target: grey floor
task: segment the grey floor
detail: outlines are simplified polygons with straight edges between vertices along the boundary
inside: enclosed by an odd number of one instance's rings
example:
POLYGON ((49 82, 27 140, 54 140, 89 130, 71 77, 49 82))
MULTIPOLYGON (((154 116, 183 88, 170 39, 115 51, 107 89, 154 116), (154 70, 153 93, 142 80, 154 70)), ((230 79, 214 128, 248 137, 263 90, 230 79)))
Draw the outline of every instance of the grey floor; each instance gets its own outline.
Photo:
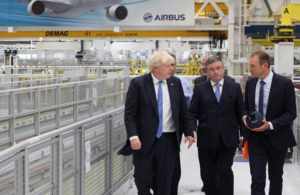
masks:
MULTIPOLYGON (((194 144, 190 149, 187 149, 187 145, 183 144, 181 146, 181 162, 182 174, 179 186, 179 195, 193 195, 200 194, 206 194, 200 191, 203 184, 200 178, 200 171, 197 153, 197 149, 194 144)), ((234 195, 250 195, 250 189, 251 179, 249 166, 248 162, 235 162, 233 166, 234 178, 234 195)), ((283 185, 283 195, 300 195, 300 164, 285 164, 284 168, 283 185)), ((136 195, 136 189, 134 188, 125 195, 136 195)), ((266 187, 266 193, 268 195, 269 183, 267 180, 266 187)))

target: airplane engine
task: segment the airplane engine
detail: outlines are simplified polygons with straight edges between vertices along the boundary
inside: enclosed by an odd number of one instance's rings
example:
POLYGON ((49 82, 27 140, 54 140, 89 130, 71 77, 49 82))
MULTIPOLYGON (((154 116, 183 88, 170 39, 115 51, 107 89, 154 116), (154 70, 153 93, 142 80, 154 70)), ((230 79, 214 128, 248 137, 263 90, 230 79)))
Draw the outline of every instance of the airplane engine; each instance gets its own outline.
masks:
POLYGON ((117 5, 119 4, 112 6, 108 8, 107 9, 106 15, 108 19, 116 22, 124 20, 127 16, 128 15, 128 11, 126 7, 121 5, 117 5))
POLYGON ((34 17, 38 17, 38 16, 42 15, 45 10, 45 6, 43 2, 39 1, 32 1, 28 4, 27 11, 30 15, 34 17))

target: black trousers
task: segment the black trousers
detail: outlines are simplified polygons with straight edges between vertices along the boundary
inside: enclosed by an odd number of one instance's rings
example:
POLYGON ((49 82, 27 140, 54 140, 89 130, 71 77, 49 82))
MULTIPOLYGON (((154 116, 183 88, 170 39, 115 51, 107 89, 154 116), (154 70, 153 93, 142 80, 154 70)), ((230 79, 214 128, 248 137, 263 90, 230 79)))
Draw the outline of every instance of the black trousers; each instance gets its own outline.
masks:
MULTIPOLYGON (((171 188, 171 195, 178 195, 178 189, 179 183, 181 176, 181 168, 180 159, 180 155, 178 155, 178 158, 175 163, 175 166, 172 179, 171 188)), ((153 180, 151 188, 154 192, 154 195, 156 195, 157 190, 156 185, 156 180, 154 176, 153 179, 153 180)))
POLYGON ((174 175, 175 168, 178 168, 179 152, 179 148, 176 137, 176 133, 164 133, 158 140, 157 138, 155 142, 150 150, 147 154, 142 154, 136 151, 133 157, 133 163, 135 167, 134 175, 135 181, 138 191, 138 195, 151 195, 150 190, 154 186, 154 195, 170 195, 171 193, 173 175, 174 175))
POLYGON ((284 162, 287 149, 281 151, 275 150, 271 143, 269 135, 265 135, 264 132, 252 132, 248 140, 249 155, 250 169, 252 177, 251 191, 251 195, 265 195, 266 170, 266 166, 268 162, 268 171, 270 183, 270 188, 269 195, 282 195, 282 179, 284 162))
POLYGON ((178 189, 179 183, 181 176, 181 170, 180 155, 178 155, 178 160, 176 162, 174 171, 172 180, 171 189, 171 195, 178 195, 178 189))
POLYGON ((233 195, 234 181, 233 170, 232 172, 233 159, 235 154, 236 148, 228 148, 224 143, 220 135, 218 146, 216 149, 204 149, 198 148, 198 154, 200 165, 200 172, 205 188, 205 195, 233 195))

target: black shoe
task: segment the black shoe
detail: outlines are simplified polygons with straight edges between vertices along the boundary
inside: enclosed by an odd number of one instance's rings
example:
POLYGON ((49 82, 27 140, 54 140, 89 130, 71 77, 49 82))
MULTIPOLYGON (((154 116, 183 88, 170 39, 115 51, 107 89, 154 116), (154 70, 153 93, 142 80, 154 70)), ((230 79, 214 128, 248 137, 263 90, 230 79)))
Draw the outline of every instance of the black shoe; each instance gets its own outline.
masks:
POLYGON ((205 192, 204 185, 201 189, 201 192, 205 192))

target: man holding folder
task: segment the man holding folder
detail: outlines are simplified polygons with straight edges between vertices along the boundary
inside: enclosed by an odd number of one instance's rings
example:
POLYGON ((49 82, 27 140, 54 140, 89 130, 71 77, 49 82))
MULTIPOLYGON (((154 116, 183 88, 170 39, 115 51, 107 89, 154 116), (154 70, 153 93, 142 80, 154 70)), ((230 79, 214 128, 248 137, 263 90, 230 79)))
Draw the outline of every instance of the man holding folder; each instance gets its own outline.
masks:
POLYGON ((253 78, 247 81, 245 93, 245 105, 243 121, 248 128, 245 130, 244 137, 244 143, 247 139, 249 154, 249 161, 252 178, 251 191, 251 195, 265 195, 266 165, 268 162, 268 168, 270 184, 270 195, 282 195, 282 183, 283 167, 287 148, 295 146, 296 142, 291 127, 291 123, 296 117, 296 108, 294 87, 291 80, 270 71, 270 66, 271 58, 265 51, 257 51, 251 55, 249 63, 249 70, 253 78), (261 127, 252 129, 246 124, 246 118, 252 111, 258 111, 263 117, 263 124, 261 127))

